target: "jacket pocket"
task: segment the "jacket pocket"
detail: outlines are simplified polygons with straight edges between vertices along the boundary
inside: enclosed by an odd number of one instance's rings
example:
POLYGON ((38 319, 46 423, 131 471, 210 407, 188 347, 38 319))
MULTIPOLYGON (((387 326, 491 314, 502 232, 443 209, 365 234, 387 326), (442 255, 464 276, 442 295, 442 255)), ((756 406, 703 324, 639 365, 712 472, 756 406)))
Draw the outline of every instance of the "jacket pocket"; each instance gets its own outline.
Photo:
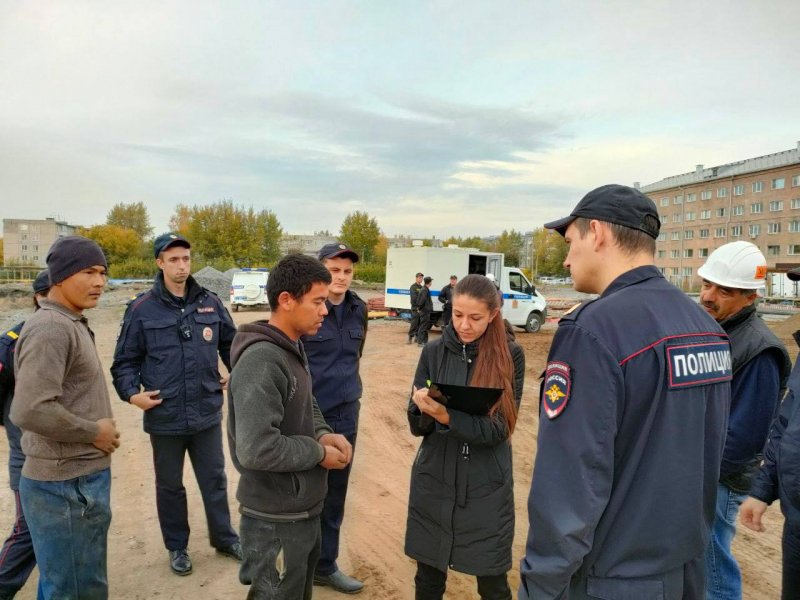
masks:
POLYGON ((604 600, 665 600, 664 583, 659 580, 652 580, 588 577, 586 591, 589 597, 604 600))

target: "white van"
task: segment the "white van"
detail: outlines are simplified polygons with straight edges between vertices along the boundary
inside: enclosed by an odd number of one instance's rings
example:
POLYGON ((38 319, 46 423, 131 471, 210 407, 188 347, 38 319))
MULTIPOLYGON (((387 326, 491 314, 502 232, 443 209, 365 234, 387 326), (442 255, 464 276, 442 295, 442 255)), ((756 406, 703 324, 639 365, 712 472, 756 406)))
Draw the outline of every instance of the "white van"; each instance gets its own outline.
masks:
POLYGON ((269 305, 266 290, 269 273, 268 269, 264 268, 246 268, 234 273, 230 289, 230 306, 233 311, 238 311, 240 306, 262 306, 266 309, 269 305))
POLYGON ((438 299, 439 292, 449 281, 450 275, 455 275, 460 279, 470 273, 493 274, 503 293, 504 300, 502 315, 512 325, 520 327, 531 333, 537 332, 545 321, 547 312, 546 300, 527 279, 519 268, 505 266, 503 253, 484 252, 474 249, 451 246, 445 248, 417 247, 389 248, 387 252, 385 295, 385 306, 398 314, 410 312, 410 285, 414 282, 417 271, 433 278, 431 289, 434 311, 431 318, 432 323, 437 324, 441 315, 442 306, 438 299))

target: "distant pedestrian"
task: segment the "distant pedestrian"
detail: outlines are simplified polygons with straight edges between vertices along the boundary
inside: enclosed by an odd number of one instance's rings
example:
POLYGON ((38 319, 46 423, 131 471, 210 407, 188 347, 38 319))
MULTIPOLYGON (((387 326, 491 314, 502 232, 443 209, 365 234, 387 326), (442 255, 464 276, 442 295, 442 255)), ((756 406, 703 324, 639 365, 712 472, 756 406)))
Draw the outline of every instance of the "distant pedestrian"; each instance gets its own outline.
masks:
POLYGON ((438 297, 439 301, 443 305, 442 314, 442 327, 446 327, 450 323, 452 316, 452 299, 453 291, 457 283, 458 279, 456 275, 451 275, 449 283, 441 289, 438 297))
POLYGON ((40 308, 26 321, 17 343, 15 364, 16 384, 10 419, 23 431, 22 446, 25 457, 19 488, 23 511, 30 530, 39 570, 39 597, 103 600, 108 597, 107 564, 107 537, 111 519, 110 492, 111 483, 110 456, 120 444, 101 363, 84 311, 97 305, 106 284, 107 263, 100 246, 81 235, 59 238, 52 246, 46 259, 51 286, 47 299, 40 300, 40 308))
POLYGON ((416 275, 415 283, 412 284, 409 289, 410 295, 410 308, 412 315, 410 323, 410 328, 408 334, 408 345, 414 342, 419 326, 420 314, 417 303, 419 293, 423 286, 423 273, 419 272, 416 275))
POLYGON ((417 306, 419 313, 419 324, 417 329, 416 340, 418 346, 423 346, 427 343, 429 331, 432 325, 431 321, 431 317, 433 310, 433 304, 430 292, 432 281, 432 277, 426 276, 424 279, 424 284, 418 293, 417 298, 417 306))
MULTIPOLYGON (((15 388, 14 361, 15 346, 24 323, 22 322, 0 335, 0 402, 2 402, 2 423, 5 428, 9 446, 9 484, 14 496, 16 513, 12 531, 0 550, 0 599, 11 598, 23 587, 36 564, 36 560, 29 529, 20 503, 19 484, 21 473, 25 458, 21 446, 22 431, 8 418, 15 388)), ((49 287, 49 274, 45 269, 37 275, 33 283, 33 301, 35 310, 39 310, 39 302, 47 298, 49 287)))
POLYGON ((177 575, 189 575, 194 569, 187 549, 190 533, 186 492, 183 481, 185 455, 189 455, 203 501, 211 544, 220 555, 241 561, 242 553, 239 537, 231 524, 221 430, 223 393, 227 380, 218 370, 219 359, 230 371, 230 349, 236 330, 230 315, 217 296, 197 283, 191 275, 191 243, 181 235, 167 233, 154 240, 154 253, 159 270, 152 288, 132 301, 125 312, 111 370, 119 398, 143 410, 143 428, 150 436, 155 474, 157 514, 171 569, 177 575))

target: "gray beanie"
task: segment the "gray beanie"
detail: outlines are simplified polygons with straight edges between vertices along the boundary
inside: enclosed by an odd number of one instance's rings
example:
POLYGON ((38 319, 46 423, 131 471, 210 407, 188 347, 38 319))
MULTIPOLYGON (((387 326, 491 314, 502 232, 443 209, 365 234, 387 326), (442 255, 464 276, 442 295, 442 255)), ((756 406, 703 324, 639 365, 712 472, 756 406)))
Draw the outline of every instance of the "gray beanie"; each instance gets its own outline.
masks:
POLYGON ((102 250, 96 242, 85 237, 76 235, 59 238, 51 247, 46 260, 50 277, 50 284, 54 285, 84 269, 99 265, 107 268, 107 262, 102 250))
POLYGON ((49 271, 46 269, 39 273, 34 280, 32 286, 35 294, 42 294, 48 291, 50 287, 49 271))

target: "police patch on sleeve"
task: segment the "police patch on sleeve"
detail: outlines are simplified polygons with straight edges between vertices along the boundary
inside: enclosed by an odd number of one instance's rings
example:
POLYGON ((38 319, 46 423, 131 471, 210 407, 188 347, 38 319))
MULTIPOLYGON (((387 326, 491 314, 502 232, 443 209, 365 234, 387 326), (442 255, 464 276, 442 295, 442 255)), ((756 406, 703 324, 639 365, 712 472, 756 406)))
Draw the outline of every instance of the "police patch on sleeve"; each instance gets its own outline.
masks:
POLYGON ((553 419, 560 415, 565 409, 569 399, 571 390, 571 370, 569 365, 563 362, 554 361, 548 363, 545 373, 542 395, 542 405, 549 419, 553 419))
POLYGON ((679 389, 700 386, 720 382, 732 380, 732 362, 729 343, 725 341, 718 341, 670 346, 666 347, 669 389, 679 389))

